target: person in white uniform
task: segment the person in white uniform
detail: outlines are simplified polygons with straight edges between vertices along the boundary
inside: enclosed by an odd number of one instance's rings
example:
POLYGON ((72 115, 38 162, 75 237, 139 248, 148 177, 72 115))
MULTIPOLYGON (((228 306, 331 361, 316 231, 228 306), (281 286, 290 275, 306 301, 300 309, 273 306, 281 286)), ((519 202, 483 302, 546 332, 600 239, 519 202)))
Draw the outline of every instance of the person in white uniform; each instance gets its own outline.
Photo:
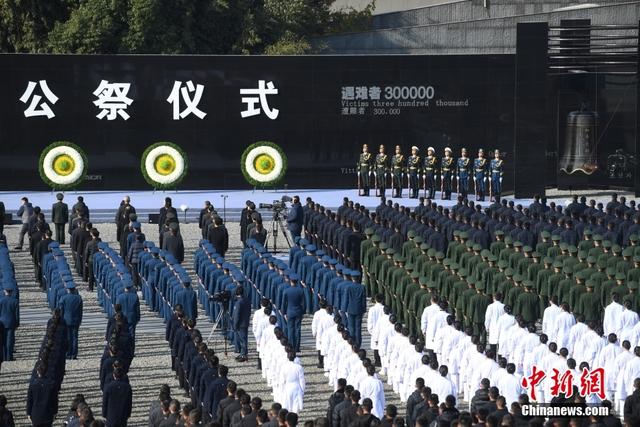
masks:
POLYGON ((367 377, 361 381, 358 388, 359 388, 362 398, 367 398, 371 399, 373 406, 371 413, 380 419, 384 416, 385 401, 384 386, 381 380, 377 378, 375 368, 372 364, 367 367, 367 377))
POLYGON ((550 305, 543 311, 542 326, 542 332, 547 335, 550 341, 555 342, 557 337, 556 330, 556 318, 562 311, 558 304, 557 295, 552 295, 549 301, 550 305))
POLYGON ((299 413, 303 408, 303 403, 305 388, 305 383, 304 370, 300 363, 295 363, 296 355, 292 352, 288 352, 288 361, 283 369, 284 379, 282 406, 292 412, 299 413))
POLYGON ((603 326, 604 333, 607 335, 612 334, 612 333, 618 335, 622 332, 622 321, 621 317, 624 307, 619 303, 620 298, 617 292, 612 294, 612 300, 610 304, 606 306, 604 311, 603 326))
POLYGON ((371 337, 370 342, 370 349, 373 350, 375 366, 381 366, 379 353, 378 350, 378 333, 380 329, 378 324, 381 319, 388 318, 388 314, 383 313, 385 312, 383 303, 384 297, 381 293, 375 296, 375 303, 369 310, 367 316, 367 330, 371 337))
POLYGON ((499 318, 505 313, 504 309, 504 305, 502 302, 502 294, 499 292, 493 295, 493 301, 487 308, 485 315, 485 320, 484 325, 488 335, 487 341, 491 349, 495 352, 497 351, 499 332, 499 318))

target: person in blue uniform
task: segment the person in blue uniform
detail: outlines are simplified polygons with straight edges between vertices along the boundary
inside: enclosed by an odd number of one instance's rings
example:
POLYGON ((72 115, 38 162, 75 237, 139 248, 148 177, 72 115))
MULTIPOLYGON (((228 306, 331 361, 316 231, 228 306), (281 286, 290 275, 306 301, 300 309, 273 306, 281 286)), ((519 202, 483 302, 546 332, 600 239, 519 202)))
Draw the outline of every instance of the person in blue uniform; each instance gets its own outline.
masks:
POLYGON ((411 150, 412 154, 409 157, 407 161, 407 170, 409 178, 409 198, 418 198, 419 186, 420 169, 421 163, 421 159, 419 155, 419 150, 417 146, 412 146, 411 150))
POLYGON ((465 198, 467 197, 469 189, 469 175, 471 163, 469 158, 467 156, 467 152, 466 148, 461 148, 461 157, 457 159, 456 169, 457 179, 457 190, 458 194, 465 198))
POLYGON ((140 305, 137 293, 133 288, 132 280, 128 279, 124 282, 124 292, 119 295, 116 300, 116 304, 120 305, 122 309, 122 313, 125 317, 127 319, 129 332, 132 338, 135 339, 135 330, 140 318, 140 305))
POLYGON ((444 157, 441 160, 441 199, 446 200, 451 200, 452 184, 455 166, 453 157, 451 156, 452 150, 447 146, 444 151, 445 153, 444 157))
POLYGON ((9 361, 13 360, 13 354, 15 343, 15 331, 19 326, 19 322, 20 318, 19 313, 19 302, 14 293, 13 285, 5 284, 4 294, 0 299, 0 323, 2 323, 4 327, 3 348, 3 361, 9 361))
POLYGON ((66 355, 66 359, 77 359, 78 351, 78 342, 79 328, 82 322, 83 312, 83 303, 82 298, 79 294, 73 282, 66 283, 67 293, 58 302, 58 307, 67 326, 67 334, 69 345, 66 355))
POLYGON ((385 148, 384 145, 379 145, 379 152, 376 156, 375 161, 375 165, 376 189, 379 193, 378 196, 385 197, 387 176, 389 168, 389 160, 388 156, 385 152, 385 148))
POLYGON ((105 427, 126 427, 128 419, 131 415, 132 405, 132 392, 130 384, 125 379, 125 374, 123 368, 116 368, 113 372, 113 380, 107 383, 104 389, 102 400, 102 415, 105 419, 105 427))
POLYGON ((285 314, 286 325, 287 329, 287 338, 289 343, 296 353, 300 351, 301 322, 305 311, 305 300, 303 288, 298 285, 299 277, 296 273, 291 273, 289 277, 290 285, 283 293, 282 304, 282 310, 285 314))
POLYGON ((347 314, 349 335, 354 338, 355 342, 358 346, 361 346, 362 340, 362 336, 361 332, 362 328, 362 320, 363 316, 366 311, 366 291, 364 286, 360 283, 361 275, 360 271, 352 271, 351 276, 352 282, 347 291, 347 314))
POLYGON ((501 153, 497 148, 494 152, 494 158, 491 160, 489 170, 490 168, 490 174, 491 196, 492 200, 496 201, 500 201, 501 191, 501 187, 503 176, 503 161, 500 157, 501 153))
POLYGON ((197 296, 191 286, 190 278, 184 277, 182 281, 183 289, 179 291, 176 295, 176 303, 181 305, 183 307, 184 315, 185 319, 190 319, 197 320, 197 296))
POLYGON ((237 286, 235 293, 236 300, 234 306, 232 323, 235 332, 236 346, 236 350, 240 355, 235 359, 240 362, 246 362, 248 359, 247 355, 248 351, 248 330, 251 314, 251 308, 250 299, 245 294, 243 286, 237 286))
POLYGON ((475 192, 476 197, 476 201, 485 201, 485 183, 487 179, 488 171, 488 166, 486 158, 484 157, 484 153, 483 149, 478 149, 478 157, 474 159, 474 163, 473 167, 475 192))
POLYGON ((436 177, 438 165, 438 160, 435 154, 435 149, 432 147, 428 147, 427 151, 427 155, 424 159, 423 170, 424 184, 426 196, 431 199, 435 198, 436 186, 436 177))
POLYGON ((304 221, 304 212, 300 202, 299 196, 294 196, 293 198, 291 207, 287 215, 287 226, 290 232, 294 239, 300 236, 302 232, 302 228, 304 221))

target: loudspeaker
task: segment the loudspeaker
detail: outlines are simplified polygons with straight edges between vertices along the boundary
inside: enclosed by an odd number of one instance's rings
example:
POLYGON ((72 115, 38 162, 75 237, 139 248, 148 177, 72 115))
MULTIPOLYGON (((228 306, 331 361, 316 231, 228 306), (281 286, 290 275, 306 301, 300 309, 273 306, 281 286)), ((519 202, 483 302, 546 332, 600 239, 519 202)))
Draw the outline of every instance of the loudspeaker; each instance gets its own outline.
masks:
POLYGON ((148 217, 148 223, 151 224, 158 224, 160 215, 158 214, 149 214, 148 217))

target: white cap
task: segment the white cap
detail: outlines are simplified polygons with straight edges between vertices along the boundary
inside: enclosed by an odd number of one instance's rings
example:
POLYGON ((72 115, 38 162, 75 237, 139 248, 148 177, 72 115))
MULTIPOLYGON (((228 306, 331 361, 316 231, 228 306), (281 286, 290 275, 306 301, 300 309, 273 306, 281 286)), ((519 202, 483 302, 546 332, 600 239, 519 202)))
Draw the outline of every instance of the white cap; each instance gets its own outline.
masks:
POLYGON ((419 150, 417 146, 413 146, 412 145, 411 150, 419 150))
POLYGON ((428 146, 427 151, 434 151, 435 153, 435 149, 433 147, 429 147, 428 146))
POLYGON ((446 152, 449 151, 447 152, 452 152, 451 148, 447 147, 443 150, 446 152))

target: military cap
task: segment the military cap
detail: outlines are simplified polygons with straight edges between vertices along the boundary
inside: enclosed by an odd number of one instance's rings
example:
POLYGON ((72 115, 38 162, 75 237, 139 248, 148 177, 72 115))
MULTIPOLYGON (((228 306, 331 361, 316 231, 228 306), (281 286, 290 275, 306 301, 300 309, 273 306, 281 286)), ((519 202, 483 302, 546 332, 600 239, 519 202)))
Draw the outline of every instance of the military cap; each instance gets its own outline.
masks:
POLYGON ((591 287, 591 288, 595 287, 595 282, 592 280, 586 280, 585 285, 587 287, 591 287))
POLYGON ((637 290, 638 288, 638 283, 634 281, 630 281, 627 285, 628 289, 631 290, 637 290))
POLYGON ((514 274, 513 278, 514 282, 522 282, 523 278, 523 276, 519 274, 514 274))
POLYGON ((615 267, 608 267, 606 270, 607 277, 608 276, 616 276, 616 271, 615 267))
POLYGON ((504 273, 506 277, 513 277, 514 275, 514 270, 510 268, 506 268, 508 269, 505 269, 504 273))
POLYGON ((578 254, 578 258, 581 259, 586 259, 588 255, 587 251, 580 251, 579 249, 578 254))
POLYGON ((504 240, 505 243, 508 244, 512 244, 513 242, 513 238, 512 240, 511 236, 506 236, 504 240))
POLYGON ((356 270, 352 270, 351 274, 351 278, 352 277, 356 278, 361 276, 361 275, 360 271, 356 270))
MULTIPOLYGON (((399 253, 394 253, 393 258, 394 261, 399 262, 405 262, 405 258, 399 253)), ((394 250, 390 248, 391 249, 387 249, 387 253, 389 253, 390 250, 394 250)))
POLYGON ((384 250, 388 249, 388 244, 385 242, 380 242, 379 247, 382 251, 386 251, 384 250))
POLYGON ((141 227, 141 223, 137 221, 133 221, 135 222, 132 222, 131 227, 132 225, 132 228, 136 229, 140 229, 141 227))
POLYGON ((374 242, 381 242, 381 237, 379 235, 375 234, 374 234, 371 239, 374 242))
MULTIPOLYGON (((289 275, 289 279, 292 281, 298 281, 299 279, 299 278, 298 274, 294 272, 289 275)), ((345 275, 349 274, 349 272, 350 271, 346 270, 344 272, 345 275)))
POLYGON ((159 254, 160 250, 159 248, 154 246, 150 248, 150 252, 153 254, 159 254))
POLYGON ((428 283, 428 277, 426 276, 421 276, 420 275, 419 280, 420 285, 427 285, 428 283))
POLYGON ((592 236, 593 233, 592 232, 589 228, 585 228, 587 229, 584 229, 583 234, 585 236, 592 236))
POLYGON ((459 264, 454 262, 451 262, 450 267, 451 270, 456 271, 460 268, 459 264))
POLYGON ((518 241, 515 241, 513 244, 514 247, 523 247, 523 246, 522 242, 518 241))
POLYGON ((603 239, 602 235, 598 234, 594 234, 596 235, 593 235, 593 240, 596 241, 602 241, 603 239))
POLYGON ((543 258, 543 263, 546 264, 552 265, 554 263, 553 258, 547 256, 543 258))
POLYGON ((317 250, 315 254, 317 257, 321 257, 325 255, 326 254, 324 250, 317 250))
POLYGON ((496 262, 498 259, 495 255, 491 254, 489 254, 488 259, 489 262, 496 262))
POLYGON ((597 263, 597 259, 593 256, 587 256, 586 259, 588 264, 595 264, 597 263))
POLYGON ((541 237, 544 238, 548 238, 552 235, 547 231, 546 230, 541 232, 541 237))
MULTIPOLYGON (((74 289, 75 287, 75 283, 73 281, 69 281, 65 283, 65 287, 68 289, 74 289)), ((6 285, 5 286, 6 288, 6 285)))
POLYGON ((562 271, 563 271, 564 274, 572 275, 573 274, 573 270, 571 266, 564 266, 562 271))
POLYGON ((368 236, 372 236, 374 233, 374 232, 373 228, 369 227, 364 230, 364 234, 368 236))
POLYGON ((626 277, 624 273, 618 272, 617 274, 616 272, 615 278, 616 280, 620 280, 622 281, 626 280, 626 277))
MULTIPOLYGON (((143 247, 146 248, 150 248, 154 246, 153 242, 146 240, 148 241, 143 242, 143 247)), ((207 243, 208 243, 208 241, 204 242, 207 243)))
POLYGON ((495 236, 502 236, 504 235, 504 231, 500 230, 496 230, 494 233, 495 236))
POLYGON ((461 231, 459 235, 461 239, 467 239, 468 237, 468 233, 465 231, 461 231))
POLYGON ((257 252, 260 254, 266 253, 267 251, 265 247, 261 246, 257 248, 257 252))
POLYGON ((488 257, 491 253, 488 249, 483 249, 481 252, 481 256, 484 257, 488 257))
POLYGON ((413 239, 416 244, 421 244, 425 241, 424 240, 422 236, 415 236, 415 238, 413 239))
POLYGON ((435 253, 437 254, 435 255, 436 259, 441 260, 445 258, 445 254, 442 252, 440 251, 435 253))
POLYGON ((451 260, 447 258, 446 257, 443 261, 443 265, 446 266, 450 266, 451 264, 451 260))
POLYGON ((429 257, 435 257, 436 253, 436 250, 434 248, 430 248, 429 250, 428 248, 427 255, 429 257))
POLYGON ((563 243, 560 243, 559 248, 560 246, 561 251, 564 251, 563 252, 568 250, 568 246, 565 242, 561 242, 563 243))
POLYGON ((576 255, 578 251, 577 247, 573 246, 574 245, 569 245, 568 248, 569 253, 573 254, 575 253, 576 255))
POLYGON ((467 269, 463 268, 462 268, 458 271, 458 275, 462 277, 466 277, 468 274, 467 269))
POLYGON ((330 258, 332 259, 328 259, 330 260, 328 261, 330 265, 334 265, 334 266, 338 264, 338 261, 336 259, 330 258))
POLYGON ((633 248, 629 247, 623 249, 622 254, 623 257, 632 257, 633 255, 633 248))
POLYGON ((533 287, 533 283, 531 281, 527 280, 526 281, 525 280, 523 284, 524 286, 524 287, 529 289, 533 287))
POLYGON ((425 251, 423 250, 427 250, 429 249, 429 245, 426 243, 421 243, 420 246, 420 250, 425 251))
POLYGON ((420 275, 419 272, 415 271, 414 271, 410 274, 410 278, 413 279, 419 279, 420 275))
POLYGON ((312 244, 309 244, 305 246, 305 250, 309 252, 315 252, 317 250, 316 246, 312 244))
POLYGON ((532 252, 532 257, 537 259, 541 258, 541 254, 539 252, 535 251, 532 252))
POLYGON ((307 239, 303 238, 301 238, 299 242, 300 246, 304 247, 305 246, 309 244, 310 243, 307 239))
POLYGON ((638 235, 634 234, 633 234, 629 236, 629 241, 633 242, 637 242, 639 239, 638 235))
POLYGON ((498 267, 502 269, 504 269, 508 267, 508 262, 505 260, 502 260, 498 261, 498 267))
POLYGON ((405 264, 404 269, 407 271, 413 271, 415 267, 414 267, 413 263, 409 262, 405 264))
POLYGON ((412 229, 413 230, 409 230, 407 234, 408 238, 414 238, 416 235, 415 231, 412 229))
POLYGON ((476 243, 476 244, 473 245, 472 249, 477 252, 482 250, 482 249, 481 245, 476 243))
POLYGON ((636 263, 640 263, 640 256, 636 255, 637 256, 633 256, 633 262, 636 263))
POLYGON ((459 237, 460 233, 460 231, 458 230, 454 230, 452 234, 454 235, 452 236, 456 236, 459 237))
POLYGON ((606 268, 607 266, 607 264, 606 260, 602 259, 597 259, 596 264, 599 269, 606 268))
POLYGON ((123 281, 124 283, 124 288, 128 289, 132 287, 133 285, 131 280, 125 280, 123 281))
POLYGON ((556 234, 552 234, 554 235, 551 235, 551 240, 554 241, 560 241, 561 239, 562 238, 558 235, 556 234))
POLYGON ((485 285, 482 280, 478 280, 475 284, 476 289, 479 290, 483 290, 485 289, 485 285))
POLYGON ((528 253, 529 253, 533 252, 533 248, 530 246, 524 246, 523 248, 523 252, 528 253))
POLYGON ((580 270, 574 274, 575 278, 581 280, 586 280, 588 276, 586 272, 584 270, 580 270))
POLYGON ((612 246, 612 251, 615 253, 621 253, 622 249, 620 245, 615 244, 615 245, 612 246))
POLYGON ((604 240, 606 241, 603 241, 602 246, 606 248, 610 248, 612 247, 612 243, 608 240, 604 240))
POLYGON ((467 242, 466 240, 465 246, 468 248, 473 248, 474 244, 474 242, 470 240, 468 240, 467 242))
POLYGON ((435 289, 437 287, 435 282, 431 281, 432 282, 427 283, 427 288, 430 289, 435 289))

